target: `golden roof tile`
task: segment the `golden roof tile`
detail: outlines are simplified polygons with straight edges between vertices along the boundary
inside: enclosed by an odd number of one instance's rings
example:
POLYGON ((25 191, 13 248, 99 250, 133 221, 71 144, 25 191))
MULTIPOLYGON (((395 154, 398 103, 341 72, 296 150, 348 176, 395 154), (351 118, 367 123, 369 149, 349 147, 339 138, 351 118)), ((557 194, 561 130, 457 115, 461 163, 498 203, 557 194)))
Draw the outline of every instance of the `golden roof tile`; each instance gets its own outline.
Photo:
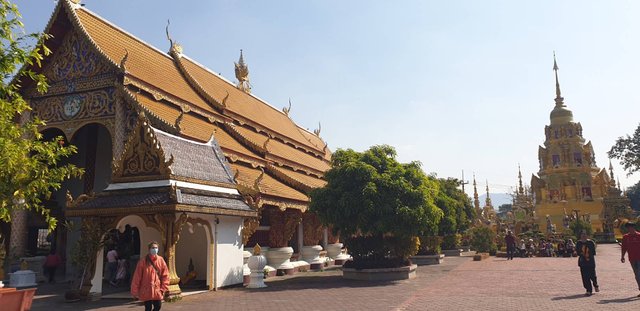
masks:
POLYGON ((128 51, 126 65, 127 73, 155 87, 159 91, 163 91, 190 103, 197 107, 210 110, 209 104, 193 90, 191 86, 185 80, 169 55, 156 49, 84 8, 77 8, 75 12, 82 26, 101 51, 114 63, 119 63, 128 51))
MULTIPOLYGON (((259 189, 262 194, 280 198, 305 202, 309 201, 308 196, 301 192, 281 182, 265 173, 259 183, 259 189)), ((231 163, 230 166, 235 175, 237 171, 237 179, 235 181, 247 187, 253 187, 254 183, 259 178, 262 173, 259 169, 233 163, 231 163)))
POLYGON ((231 112, 236 116, 253 122, 265 129, 272 131, 295 144, 323 155, 322 146, 317 146, 311 142, 298 130, 298 126, 288 117, 282 112, 257 98, 238 89, 231 83, 192 60, 183 56, 179 60, 186 73, 211 98, 221 105, 224 101, 225 112, 231 112))

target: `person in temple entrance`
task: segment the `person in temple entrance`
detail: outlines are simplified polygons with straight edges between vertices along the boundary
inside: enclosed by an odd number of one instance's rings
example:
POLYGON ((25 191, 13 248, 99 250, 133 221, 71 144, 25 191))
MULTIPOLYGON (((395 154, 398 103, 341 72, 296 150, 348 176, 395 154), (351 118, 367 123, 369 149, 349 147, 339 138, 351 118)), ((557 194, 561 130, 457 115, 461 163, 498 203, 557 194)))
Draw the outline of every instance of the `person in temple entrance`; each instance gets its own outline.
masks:
POLYGON ((594 288, 595 292, 599 292, 599 286, 597 282, 597 278, 595 269, 596 265, 595 261, 596 249, 595 242, 587 238, 587 234, 586 231, 581 231, 580 240, 576 244, 576 250, 579 257, 578 262, 582 278, 583 285, 586 290, 585 296, 591 296, 593 293, 594 288))

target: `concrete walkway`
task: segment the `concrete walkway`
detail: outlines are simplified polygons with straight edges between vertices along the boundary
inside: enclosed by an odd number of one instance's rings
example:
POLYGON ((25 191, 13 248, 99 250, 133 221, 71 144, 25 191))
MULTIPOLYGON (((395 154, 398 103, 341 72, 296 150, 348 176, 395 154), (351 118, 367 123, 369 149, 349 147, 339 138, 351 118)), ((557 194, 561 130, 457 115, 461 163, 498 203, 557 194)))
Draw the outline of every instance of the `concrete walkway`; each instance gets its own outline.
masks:
MULTIPOLYGON (((468 257, 447 257, 442 265, 418 267, 418 278, 413 280, 388 283, 377 283, 343 280, 340 271, 308 272, 291 277, 273 278, 267 280, 268 288, 257 290, 234 288, 185 297, 181 302, 163 304, 162 310, 267 310, 351 310, 456 310, 466 308, 477 310, 516 310, 541 309, 624 310, 640 308, 640 298, 636 297, 639 293, 629 265, 620 263, 619 245, 598 245, 597 271, 601 292, 589 297, 584 296, 576 258, 517 258, 512 261, 494 257, 481 262, 474 262, 468 257)), ((141 306, 126 300, 104 299, 96 302, 64 303, 63 296, 38 296, 31 310, 142 310, 141 306)))

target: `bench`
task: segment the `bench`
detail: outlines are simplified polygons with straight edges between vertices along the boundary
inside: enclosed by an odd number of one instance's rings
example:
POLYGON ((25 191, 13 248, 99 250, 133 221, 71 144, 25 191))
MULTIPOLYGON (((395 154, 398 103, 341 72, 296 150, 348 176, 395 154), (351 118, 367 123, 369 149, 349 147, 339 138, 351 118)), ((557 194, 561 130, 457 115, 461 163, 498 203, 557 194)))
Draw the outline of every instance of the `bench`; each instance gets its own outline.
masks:
POLYGON ((34 295, 35 295, 36 288, 32 288, 21 290, 17 290, 14 288, 2 288, 0 291, 0 304, 3 310, 12 310, 21 311, 30 310, 32 305, 34 295))

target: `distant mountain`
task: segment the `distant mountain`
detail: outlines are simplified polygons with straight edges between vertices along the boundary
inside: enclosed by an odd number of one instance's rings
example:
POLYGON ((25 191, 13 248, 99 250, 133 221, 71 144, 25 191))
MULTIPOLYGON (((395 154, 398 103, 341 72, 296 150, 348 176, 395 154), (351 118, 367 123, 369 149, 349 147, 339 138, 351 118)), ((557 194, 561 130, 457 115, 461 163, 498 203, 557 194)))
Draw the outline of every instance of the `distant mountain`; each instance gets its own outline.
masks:
MULTIPOLYGON (((510 194, 506 193, 489 193, 492 203, 492 204, 495 210, 498 210, 498 207, 503 204, 512 204, 512 198, 510 194)), ((480 207, 484 207, 486 199, 486 194, 479 195, 480 207)))

